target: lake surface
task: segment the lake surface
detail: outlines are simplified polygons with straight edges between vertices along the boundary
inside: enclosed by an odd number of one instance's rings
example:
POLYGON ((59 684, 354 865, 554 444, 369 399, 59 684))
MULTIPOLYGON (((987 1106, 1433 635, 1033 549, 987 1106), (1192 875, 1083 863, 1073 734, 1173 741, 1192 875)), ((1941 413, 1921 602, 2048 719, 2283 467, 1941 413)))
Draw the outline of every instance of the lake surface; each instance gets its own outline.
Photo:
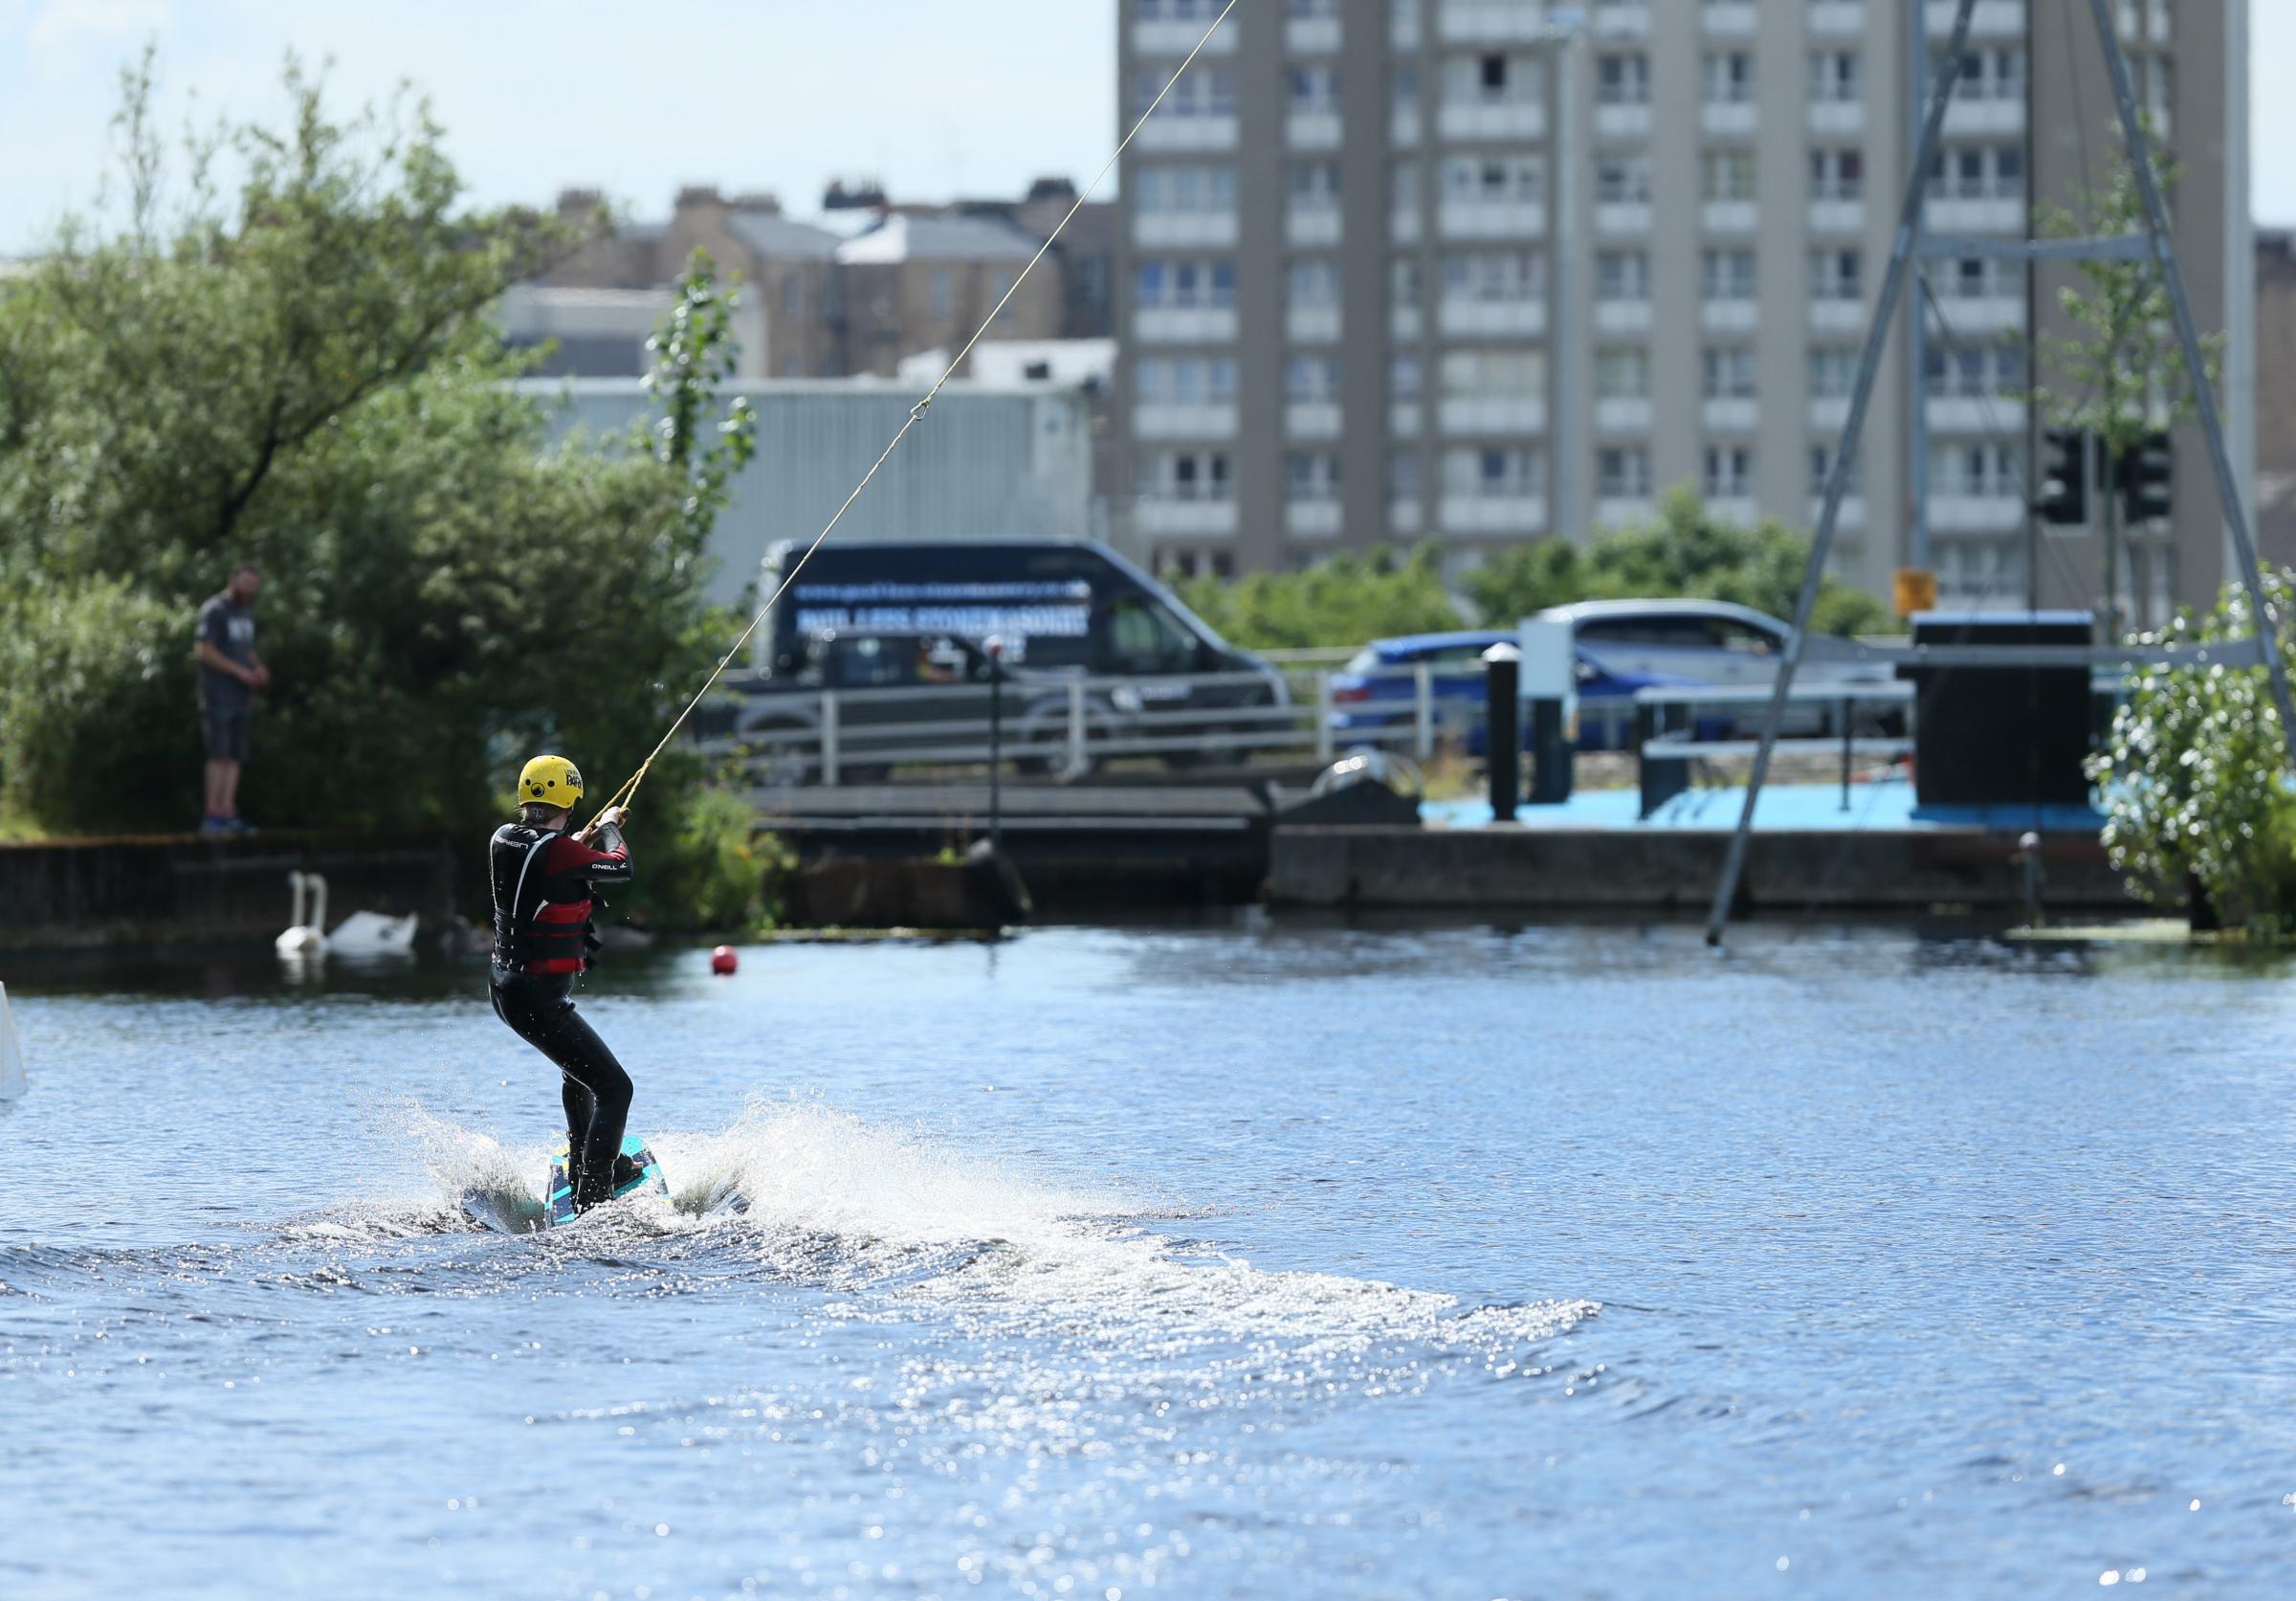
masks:
POLYGON ((2289 967, 2179 949, 1749 927, 1718 957, 1689 928, 1353 929, 1254 922, 1218 929, 1033 931, 1004 945, 754 947, 723 981, 692 950, 608 959, 583 1002, 637 1078, 637 1110, 682 1207, 621 1204, 559 1234, 518 1238, 473 1229, 457 1197, 539 1190, 558 1107, 552 1071, 490 1016, 475 969, 182 966, 121 975, 1 966, 28 1054, 31 1094, 0 1117, 11 1174, 0 1193, 0 1590, 11 1596, 455 1593, 511 1596, 1523 1596, 2071 1594, 2127 1583, 2189 1595, 2296 1593, 2296 990, 2289 967), (753 1203, 744 1217, 693 1215, 729 1182, 753 1203))

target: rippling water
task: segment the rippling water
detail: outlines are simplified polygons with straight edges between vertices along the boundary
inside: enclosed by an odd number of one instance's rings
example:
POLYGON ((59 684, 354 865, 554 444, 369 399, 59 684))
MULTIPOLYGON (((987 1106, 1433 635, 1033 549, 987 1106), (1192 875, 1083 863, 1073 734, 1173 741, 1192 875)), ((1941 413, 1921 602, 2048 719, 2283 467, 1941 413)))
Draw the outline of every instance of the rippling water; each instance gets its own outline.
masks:
POLYGON ((940 1595, 1426 1596, 2053 1593, 2134 1583, 2183 1593, 2287 1593, 2296 1584, 2296 1351, 2290 1334, 2296 1014, 2285 968, 2181 950, 1755 928, 1716 958, 1688 929, 1355 930, 1255 924, 1238 929, 1034 932, 1004 945, 760 947, 719 982, 689 952, 610 964, 585 1006, 629 1065, 677 1206, 623 1205, 559 1234, 513 1239, 465 1223, 460 1192, 537 1190, 558 1101, 548 1070, 493 1020, 469 970, 332 967, 312 983, 256 965, 102 975, 7 969, 32 1092, 0 1118, 11 1175, 0 1193, 0 1587, 11 1595, 462 1592, 511 1596, 940 1595), (744 1217, 695 1215, 728 1183, 753 1201, 744 1217))

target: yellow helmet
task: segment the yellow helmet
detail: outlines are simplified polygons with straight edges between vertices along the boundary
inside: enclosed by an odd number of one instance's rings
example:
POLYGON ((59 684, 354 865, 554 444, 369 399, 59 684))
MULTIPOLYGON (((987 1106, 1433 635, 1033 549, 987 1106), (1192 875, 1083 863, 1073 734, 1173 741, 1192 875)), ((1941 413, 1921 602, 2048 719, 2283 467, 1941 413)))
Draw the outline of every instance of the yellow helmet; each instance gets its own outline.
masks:
POLYGON ((539 804, 570 810, 584 795, 583 779, 574 765, 563 757, 546 754, 533 758, 522 767, 518 784, 518 798, 521 804, 539 804))

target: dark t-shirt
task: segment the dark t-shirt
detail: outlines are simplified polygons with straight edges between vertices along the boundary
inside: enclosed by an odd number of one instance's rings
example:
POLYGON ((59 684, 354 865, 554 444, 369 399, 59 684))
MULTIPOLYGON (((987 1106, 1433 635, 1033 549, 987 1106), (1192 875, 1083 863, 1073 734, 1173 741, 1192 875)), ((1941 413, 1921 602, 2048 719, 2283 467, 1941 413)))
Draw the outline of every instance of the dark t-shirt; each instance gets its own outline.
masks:
MULTIPOLYGON (((249 608, 233 603, 226 593, 219 593, 204 603, 198 614, 196 637, 242 667, 254 665, 255 622, 249 608)), ((203 665, 199 677, 203 703, 220 710, 237 710, 248 706, 254 692, 239 679, 203 665)))

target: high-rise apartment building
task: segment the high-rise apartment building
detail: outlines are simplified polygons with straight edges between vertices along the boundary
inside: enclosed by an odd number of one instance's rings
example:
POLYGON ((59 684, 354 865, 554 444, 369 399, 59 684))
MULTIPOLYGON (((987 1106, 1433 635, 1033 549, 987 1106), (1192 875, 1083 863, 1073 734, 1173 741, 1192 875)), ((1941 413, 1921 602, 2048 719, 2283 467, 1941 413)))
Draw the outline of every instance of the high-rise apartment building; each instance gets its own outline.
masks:
MULTIPOLYGON (((1499 545, 1552 535, 1578 538, 1646 516, 1668 487, 1688 483, 1723 514, 1809 525, 1843 427, 1913 145, 1920 70, 1945 47, 1954 7, 1941 0, 1244 0, 1127 154, 1117 225, 1118 435, 1134 543, 1159 563, 1219 572, 1292 565, 1335 548, 1433 540, 1462 562, 1499 545)), ((1893 331, 1842 527, 1837 567, 1876 590, 1927 542, 1948 596, 1986 604, 2046 603, 2093 601, 2104 582, 2087 541, 2029 527, 2034 327, 2071 269, 1977 255, 1932 259, 1910 298, 1924 319, 1917 372, 1909 367, 1910 316, 1893 331)), ((1929 192, 1926 226, 1932 234, 2021 240, 2042 199, 2064 203, 2107 173, 2120 136, 2086 0, 1982 0, 1929 192)), ((2179 149, 2178 243, 2201 323, 2241 347, 2248 316, 2244 0, 2116 0, 2140 95, 2179 149)), ((2225 571, 2219 507, 2197 437, 2180 441, 2175 528, 2135 542, 2162 598, 2208 595, 2225 571)), ((1122 122, 1143 111, 1221 9, 1222 0, 1124 0, 1119 50, 1122 122)), ((2226 384, 2236 396, 2253 373, 2228 350, 2226 384)))

